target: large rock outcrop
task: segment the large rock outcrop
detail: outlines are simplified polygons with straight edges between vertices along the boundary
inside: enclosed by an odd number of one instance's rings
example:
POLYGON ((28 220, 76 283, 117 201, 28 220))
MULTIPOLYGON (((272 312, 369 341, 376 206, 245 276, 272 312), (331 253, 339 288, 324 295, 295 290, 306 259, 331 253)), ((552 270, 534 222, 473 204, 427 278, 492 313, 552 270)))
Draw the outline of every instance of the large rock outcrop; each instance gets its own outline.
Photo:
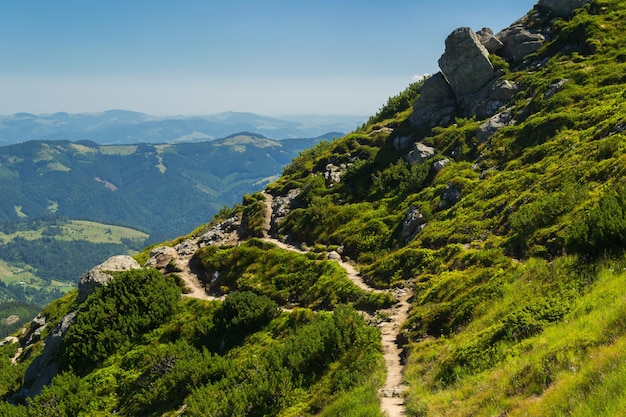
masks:
POLYGON ((495 37, 504 45, 496 52, 508 61, 514 63, 519 63, 528 55, 537 51, 545 44, 545 37, 541 33, 528 31, 526 28, 524 20, 519 20, 509 27, 501 31, 495 37))
POLYGON ((561 17, 566 17, 570 15, 575 9, 582 7, 588 3, 589 3, 589 0, 540 0, 538 4, 541 7, 547 9, 555 15, 561 17))
MULTIPOLYGON (((495 71, 488 54, 506 48, 497 36, 488 28, 484 28, 477 34, 469 28, 459 28, 452 32, 446 40, 446 49, 439 61, 441 71, 426 80, 420 89, 420 95, 414 104, 410 120, 416 128, 431 128, 435 126, 447 126, 452 124, 456 115, 467 117, 477 116, 481 118, 492 116, 511 99, 518 89, 516 84, 498 78, 502 73, 495 71)), ((405 150, 412 144, 408 138, 396 138, 394 144, 398 150, 405 150)), ((502 40, 509 40, 504 36, 502 40)))
POLYGON ((126 255, 118 255, 110 258, 101 264, 93 268, 82 276, 79 281, 78 288, 78 301, 83 302, 99 287, 111 280, 113 276, 112 272, 125 271, 142 268, 141 267, 138 262, 131 257, 126 255))
MULTIPOLYGON (((413 112, 410 117, 411 123, 419 128, 423 127, 428 128, 438 125, 445 125, 450 123, 456 107, 456 98, 448 82, 442 73, 438 72, 426 80, 421 88, 419 97, 414 104, 413 112)), ((399 149, 404 148, 409 144, 397 143, 395 147, 399 149)))
POLYGON ((446 38, 445 45, 445 51, 438 62, 442 72, 456 96, 459 97, 475 93, 481 89, 490 81, 495 77, 495 70, 489 58, 489 53, 473 30, 467 27, 463 27, 455 30, 446 38))

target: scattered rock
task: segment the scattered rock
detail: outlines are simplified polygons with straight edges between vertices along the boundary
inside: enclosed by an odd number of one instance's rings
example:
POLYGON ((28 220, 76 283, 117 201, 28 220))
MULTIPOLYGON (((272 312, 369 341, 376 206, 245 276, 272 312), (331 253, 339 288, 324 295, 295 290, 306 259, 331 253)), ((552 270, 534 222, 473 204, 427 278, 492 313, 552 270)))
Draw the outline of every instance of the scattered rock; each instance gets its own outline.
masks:
POLYGON ((495 71, 488 56, 489 54, 487 50, 481 43, 475 32, 466 26, 455 30, 445 39, 445 51, 438 62, 442 72, 455 95, 458 97, 476 93, 495 77, 495 71))
POLYGON ((198 245, 195 240, 187 239, 182 242, 174 246, 174 248, 178 256, 187 256, 192 255, 198 250, 198 245))
POLYGON ((412 149, 406 156, 406 161, 412 165, 420 164, 424 162, 436 154, 436 149, 432 147, 423 144, 419 142, 415 142, 412 149))
POLYGON ((78 288, 78 301, 82 302, 99 287, 109 282, 113 277, 112 272, 122 271, 126 271, 134 269, 140 269, 141 267, 132 257, 125 255, 118 255, 110 258, 101 264, 93 268, 82 276, 79 281, 78 288))
POLYGON ((439 205, 439 209, 446 209, 451 207, 457 203, 460 200, 462 193, 459 187, 455 184, 449 183, 444 191, 442 196, 442 200, 439 205))
POLYGON ((213 245, 220 245, 235 242, 238 240, 242 226, 242 216, 234 216, 216 225, 206 232, 196 241, 189 241, 184 247, 175 246, 180 256, 184 256, 195 253, 198 248, 213 245))
POLYGON ((420 212, 415 206, 411 205, 407 211, 405 218, 403 222, 402 232, 402 236, 407 244, 408 243, 413 240, 416 235, 425 227, 426 221, 423 216, 420 212))
POLYGON ((439 160, 433 163, 433 170, 437 173, 438 173, 444 169, 446 165, 447 165, 451 162, 450 159, 441 159, 443 160, 439 160))
POLYGON ((379 396, 383 398, 401 398, 404 396, 406 389, 405 387, 394 387, 392 388, 384 388, 379 390, 379 396))
POLYGON ((155 248, 150 251, 150 257, 144 266, 152 268, 163 269, 167 267, 171 260, 178 258, 178 253, 176 249, 172 247, 166 246, 161 246, 155 248))
POLYGON ((582 7, 590 1, 588 0, 540 0, 538 4, 539 6, 548 10, 556 16, 561 17, 566 17, 570 15, 575 9, 582 7))
POLYGON ((554 83, 549 86, 544 94, 544 100, 548 100, 553 97, 556 93, 562 89, 565 84, 570 80, 567 79, 562 79, 554 83))
POLYGON ((508 110, 497 114, 493 116, 484 123, 477 129, 476 134, 479 145, 486 142, 502 127, 509 126, 515 124, 515 121, 510 111, 508 110))

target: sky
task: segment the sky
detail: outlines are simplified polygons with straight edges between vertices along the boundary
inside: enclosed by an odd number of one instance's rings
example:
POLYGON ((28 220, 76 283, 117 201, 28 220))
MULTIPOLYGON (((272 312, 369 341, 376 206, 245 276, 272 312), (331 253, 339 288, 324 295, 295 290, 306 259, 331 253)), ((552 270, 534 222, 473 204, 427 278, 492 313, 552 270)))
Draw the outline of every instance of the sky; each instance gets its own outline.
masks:
POLYGON ((416 78, 438 71, 437 61, 445 49, 444 40, 456 27, 468 26, 476 30, 489 26, 496 33, 521 17, 535 5, 536 0, 429 1, 413 0, 88 0, 0 0, 0 114, 66 112, 71 113, 98 112, 110 109, 133 110, 155 115, 199 115, 230 111, 255 113, 269 116, 307 114, 372 115, 391 97, 402 91, 416 78))

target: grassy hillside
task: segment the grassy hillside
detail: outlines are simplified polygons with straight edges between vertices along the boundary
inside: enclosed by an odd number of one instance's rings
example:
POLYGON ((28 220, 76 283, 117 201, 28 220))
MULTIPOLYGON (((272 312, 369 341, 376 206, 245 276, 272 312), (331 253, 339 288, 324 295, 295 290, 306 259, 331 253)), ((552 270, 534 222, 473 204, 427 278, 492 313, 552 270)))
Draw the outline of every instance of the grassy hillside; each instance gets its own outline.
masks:
MULTIPOLYGON (((500 129, 485 143, 479 143, 475 132, 486 119, 457 117, 451 126, 414 130, 407 119, 412 111, 390 112, 385 108, 360 130, 341 139, 303 153, 270 188, 280 195, 295 187, 301 189, 301 208, 293 211, 282 225, 282 232, 310 244, 345 245, 345 252, 358 261, 371 284, 382 287, 407 285, 416 289, 411 315, 404 327, 410 353, 405 377, 408 384, 407 413, 414 416, 573 415, 617 415, 625 409, 623 372, 626 359, 623 352, 626 330, 624 325, 626 192, 626 139, 624 132, 626 109, 626 61, 624 53, 626 3, 622 1, 593 1, 573 17, 540 22, 552 28, 553 39, 518 67, 507 68, 501 78, 518 82, 520 90, 506 106, 518 123, 500 129), (393 145, 394 139, 407 135, 438 150, 426 164, 407 165, 393 145), (321 175, 330 160, 353 161, 338 184, 328 187, 321 175), (423 227, 409 243, 402 234, 403 220, 415 209, 423 218, 423 227), (448 159, 440 172, 433 170, 433 162, 448 159), (450 202, 445 194, 453 189, 459 198, 450 202)), ((409 88, 403 95, 416 94, 409 88)))
MULTIPOLYGON (((291 201, 272 210, 284 218, 266 230, 266 195, 245 196, 242 205, 222 211, 211 225, 200 227, 190 238, 236 216, 244 216, 251 239, 199 248, 189 264, 207 283, 227 295, 223 301, 179 298, 182 269, 165 277, 150 269, 121 274, 80 305, 72 292, 43 311, 52 324, 73 309, 78 312, 58 355, 60 373, 48 388, 28 401, 29 407, 0 404, 0 410, 8 415, 70 415, 315 416, 381 416, 379 389, 389 368, 383 359, 381 336, 391 292, 412 292, 410 312, 395 340, 405 346, 404 385, 394 395, 404 396, 403 412, 411 416, 616 416, 626 410, 626 182, 626 52, 626 0, 594 0, 565 19, 538 12, 520 22, 549 35, 541 48, 516 63, 492 55, 501 79, 517 85, 516 93, 497 111, 508 112, 515 123, 496 129, 488 139, 478 140, 488 117, 470 116, 459 107, 448 122, 429 128, 411 122, 412 106, 424 90, 424 83, 413 84, 394 98, 357 131, 332 142, 323 142, 300 154, 267 189, 274 201, 291 201), (363 291, 328 254, 354 262, 366 284, 388 292, 363 291), (416 162, 396 146, 399 140, 419 143, 434 150, 427 159, 416 162), (372 327, 358 308, 373 314, 372 327)), ((42 347, 35 343, 16 365, 9 364, 16 347, 3 346, 0 393, 7 399, 22 388, 24 369, 42 347)))

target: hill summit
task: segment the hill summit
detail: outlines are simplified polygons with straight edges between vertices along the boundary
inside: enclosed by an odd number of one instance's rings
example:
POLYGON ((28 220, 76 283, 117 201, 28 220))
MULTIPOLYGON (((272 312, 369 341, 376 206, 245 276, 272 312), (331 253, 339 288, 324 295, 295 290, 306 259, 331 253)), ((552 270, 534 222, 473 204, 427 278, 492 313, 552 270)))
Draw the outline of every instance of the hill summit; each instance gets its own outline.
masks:
POLYGON ((621 0, 541 1, 526 15, 501 32, 458 28, 446 39, 438 73, 393 97, 357 131, 302 152, 264 192, 244 196, 240 204, 220 212, 212 221, 187 236, 147 249, 134 257, 139 264, 127 271, 101 271, 106 277, 93 283, 86 274, 80 302, 75 291, 49 305, 25 330, 3 346, 4 400, 0 412, 11 415, 293 416, 615 416, 626 410, 626 300, 624 296, 626 233, 626 75, 626 2, 621 0))

